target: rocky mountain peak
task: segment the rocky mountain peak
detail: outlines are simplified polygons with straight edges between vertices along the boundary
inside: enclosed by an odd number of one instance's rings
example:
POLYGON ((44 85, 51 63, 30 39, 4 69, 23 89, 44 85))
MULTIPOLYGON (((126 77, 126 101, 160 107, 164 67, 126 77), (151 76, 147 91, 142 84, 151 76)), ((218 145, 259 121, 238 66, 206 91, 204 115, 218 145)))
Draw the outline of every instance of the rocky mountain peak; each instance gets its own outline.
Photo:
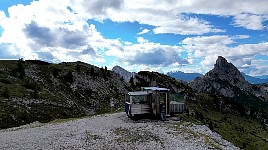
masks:
POLYGON ((216 61, 215 68, 223 68, 229 65, 229 64, 225 58, 221 56, 218 56, 218 59, 216 61))
POLYGON ((235 94, 233 90, 231 88, 232 86, 237 87, 242 90, 248 91, 252 91, 252 87, 245 79, 242 74, 232 63, 228 63, 226 59, 222 56, 218 56, 218 60, 217 58, 216 63, 214 66, 214 68, 207 73, 201 78, 196 78, 191 84, 192 88, 193 88, 199 92, 211 93, 212 91, 228 97, 233 97, 235 94))
POLYGON ((135 73, 131 72, 130 72, 126 70, 120 66, 117 65, 113 67, 112 70, 113 71, 120 75, 122 77, 124 77, 122 78, 126 81, 129 81, 130 79, 135 73))

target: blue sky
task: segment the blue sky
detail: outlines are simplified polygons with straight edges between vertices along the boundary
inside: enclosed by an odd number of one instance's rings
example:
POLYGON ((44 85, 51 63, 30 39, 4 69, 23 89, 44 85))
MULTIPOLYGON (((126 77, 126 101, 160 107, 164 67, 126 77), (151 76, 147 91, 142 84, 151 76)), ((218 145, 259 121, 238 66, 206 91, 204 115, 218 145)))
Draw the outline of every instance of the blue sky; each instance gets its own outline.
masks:
POLYGON ((145 70, 163 72, 176 71, 205 73, 213 68, 214 63, 219 55, 224 57, 242 71, 253 76, 268 75, 268 15, 268 0, 260 0, 257 2, 250 0, 220 0, 213 2, 206 0, 192 0, 184 1, 166 0, 162 1, 150 0, 75 0, 77 1, 67 0, 63 1, 59 0, 0 0, 0 59, 40 59, 45 61, 57 63, 71 61, 81 61, 102 67, 106 66, 111 69, 114 65, 119 65, 130 71, 136 71, 145 70))

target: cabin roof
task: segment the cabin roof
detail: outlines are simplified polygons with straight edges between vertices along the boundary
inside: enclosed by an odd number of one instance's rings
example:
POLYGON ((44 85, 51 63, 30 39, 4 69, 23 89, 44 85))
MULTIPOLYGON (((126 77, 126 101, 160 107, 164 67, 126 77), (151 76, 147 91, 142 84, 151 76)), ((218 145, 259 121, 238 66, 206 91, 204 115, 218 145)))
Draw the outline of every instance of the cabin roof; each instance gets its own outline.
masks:
POLYGON ((133 92, 129 92, 128 95, 133 96, 143 95, 147 95, 151 92, 147 91, 137 91, 133 92))
POLYGON ((147 90, 160 91, 168 91, 170 90, 166 88, 152 87, 142 87, 143 90, 147 90))

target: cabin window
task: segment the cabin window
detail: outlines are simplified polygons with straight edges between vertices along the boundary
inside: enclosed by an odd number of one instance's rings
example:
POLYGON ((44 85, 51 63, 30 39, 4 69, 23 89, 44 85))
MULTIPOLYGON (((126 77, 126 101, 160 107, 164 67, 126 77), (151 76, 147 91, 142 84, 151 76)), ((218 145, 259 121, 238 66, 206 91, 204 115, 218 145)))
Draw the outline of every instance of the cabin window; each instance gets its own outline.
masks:
POLYGON ((185 100, 184 95, 180 94, 175 93, 177 94, 173 93, 175 94, 170 94, 169 97, 169 101, 171 102, 184 103, 185 100))
POLYGON ((132 103, 139 103, 140 104, 147 103, 147 96, 145 95, 134 95, 136 96, 131 96, 132 98, 132 103))

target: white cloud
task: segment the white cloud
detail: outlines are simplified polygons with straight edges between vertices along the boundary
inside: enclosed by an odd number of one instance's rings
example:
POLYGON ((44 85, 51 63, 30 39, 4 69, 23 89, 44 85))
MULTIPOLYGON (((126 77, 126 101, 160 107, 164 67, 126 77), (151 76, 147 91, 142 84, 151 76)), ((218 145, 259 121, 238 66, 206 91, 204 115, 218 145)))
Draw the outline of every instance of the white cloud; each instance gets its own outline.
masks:
POLYGON ((221 16, 234 17, 235 25, 239 25, 248 29, 260 30, 264 29, 263 23, 267 18, 268 11, 266 6, 268 5, 268 1, 264 0, 260 0, 257 2, 250 0, 240 0, 236 1, 230 0, 223 0, 219 1, 209 2, 205 0, 177 1, 160 1, 162 2, 151 0, 144 1, 142 0, 125 0, 123 4, 120 5, 120 10, 116 9, 109 9, 109 15, 98 19, 109 19, 120 22, 125 21, 136 21, 140 23, 145 24, 151 25, 155 27, 153 30, 156 34, 166 33, 183 34, 181 35, 194 34, 200 35, 202 34, 212 32, 223 32, 226 30, 216 28, 212 23, 195 17, 191 17, 186 14, 200 14, 221 16))
POLYGON ((268 67, 267 63, 268 65, 268 60, 252 60, 252 67, 248 70, 250 70, 249 73, 249 75, 254 76, 258 76, 267 75, 268 73, 268 67))
POLYGON ((138 37, 137 40, 139 43, 147 43, 150 42, 142 37, 138 37))
POLYGON ((251 37, 248 35, 235 35, 237 36, 233 37, 233 39, 246 39, 251 37))
POLYGON ((138 35, 145 34, 151 31, 147 29, 143 29, 142 31, 138 33, 138 35))
MULTIPOLYGON (((139 0, 137 1, 129 0, 121 1, 117 0, 112 6, 118 5, 118 7, 108 7, 111 5, 107 5, 107 7, 101 7, 100 12, 95 13, 95 5, 100 5, 100 6, 104 5, 105 1, 87 1, 81 0, 83 1, 78 1, 72 2, 72 7, 77 13, 85 18, 90 19, 95 19, 101 21, 105 19, 111 19, 112 21, 121 22, 129 21, 132 22, 136 21, 140 23, 140 24, 144 24, 151 25, 155 27, 153 30, 156 34, 166 33, 183 34, 181 35, 192 34, 201 34, 211 32, 223 32, 224 30, 216 28, 208 22, 204 20, 192 17, 187 17, 181 14, 180 7, 181 6, 171 5, 169 3, 152 1, 153 0, 143 1, 139 0), (94 7, 93 10, 89 8, 94 7)), ((111 3, 110 1, 107 3, 111 3)))
POLYGON ((156 70, 160 66, 175 66, 180 67, 185 64, 194 64, 196 59, 204 60, 200 63, 205 70, 210 67, 215 63, 215 59, 219 55, 225 56, 231 61, 235 63, 241 68, 249 66, 256 54, 261 54, 267 56, 268 42, 256 44, 243 44, 232 47, 228 46, 231 44, 237 44, 235 40, 249 38, 249 35, 242 35, 232 36, 224 35, 202 36, 187 38, 182 41, 183 47, 178 46, 162 45, 158 43, 153 43, 141 37, 137 37, 137 44, 135 44, 117 39, 105 39, 97 30, 93 24, 88 25, 87 20, 92 19, 101 21, 108 19, 118 22, 136 21, 140 24, 151 25, 152 29, 143 29, 138 35, 145 34, 149 32, 157 34, 169 33, 185 35, 201 35, 207 33, 212 33, 225 32, 225 29, 214 26, 212 22, 193 16, 196 14, 201 14, 233 17, 234 21, 233 25, 255 30, 263 30, 267 29, 263 22, 267 20, 268 8, 268 1, 262 0, 257 2, 250 0, 239 0, 237 1, 229 0, 209 2, 204 0, 179 1, 171 0, 165 1, 145 0, 78 0, 74 1, 68 0, 64 1, 56 0, 41 0, 34 1, 29 5, 25 6, 21 5, 13 6, 8 9, 8 18, 3 11, 0 11, 0 26, 5 30, 0 38, 0 44, 5 50, 0 52, 2 56, 13 58, 18 57, 23 57, 26 59, 51 59, 54 61, 72 61, 79 60, 91 63, 98 62, 105 62, 104 57, 108 56, 115 57, 124 64, 131 64, 134 66, 145 66, 149 69, 152 65, 156 70), (187 50, 189 60, 186 60, 180 57, 181 52, 187 50))
POLYGON ((191 38, 187 38, 182 41, 182 44, 200 45, 206 45, 204 46, 213 45, 225 45, 233 43, 233 41, 229 36, 223 35, 214 35, 212 36, 199 36, 191 38))
POLYGON ((204 68, 212 68, 218 56, 222 56, 226 58, 227 58, 227 60, 233 63, 236 67, 240 69, 247 68, 256 68, 256 66, 252 65, 252 61, 256 58, 253 58, 258 55, 262 55, 267 56, 268 54, 268 42, 266 42, 255 44, 240 44, 236 46, 230 47, 227 45, 231 44, 236 43, 235 39, 246 38, 249 36, 225 36, 223 35, 219 36, 215 35, 213 36, 201 36, 197 37, 187 38, 182 41, 182 44, 186 44, 182 47, 189 52, 190 56, 194 58, 194 59, 198 59, 203 58, 201 62, 204 68))
MULTIPOLYGON (((105 39, 96 29, 94 25, 88 24, 85 18, 68 9, 68 2, 62 3, 61 1, 49 0, 32 1, 31 5, 23 6, 25 5, 19 5, 13 6, 8 9, 9 13, 9 17, 5 16, 1 10, 0 17, 1 20, 0 25, 4 30, 2 35, 0 38, 0 45, 6 45, 5 47, 6 51, 12 51, 12 58, 15 57, 27 59, 37 59, 48 60, 56 62, 65 61, 74 61, 79 60, 90 63, 101 62, 105 62, 103 55, 104 54, 103 49, 110 47, 114 40, 105 39)), ((107 6, 99 6, 103 8, 107 6)))
POLYGON ((138 37, 137 39, 139 43, 137 44, 125 45, 121 44, 112 46, 106 53, 107 56, 112 56, 117 57, 118 61, 120 62, 124 62, 129 65, 136 65, 157 66, 164 66, 162 67, 168 66, 174 64, 178 64, 182 65, 185 64, 189 64, 188 60, 185 59, 180 57, 180 53, 182 52, 182 49, 178 46, 160 45, 162 44, 149 42, 148 40, 141 38, 143 37, 138 37))
POLYGON ((234 24, 235 26, 239 26, 243 27, 247 29, 256 30, 262 30, 266 28, 263 24, 263 22, 268 20, 268 15, 263 15, 247 14, 239 14, 234 17, 234 24))

